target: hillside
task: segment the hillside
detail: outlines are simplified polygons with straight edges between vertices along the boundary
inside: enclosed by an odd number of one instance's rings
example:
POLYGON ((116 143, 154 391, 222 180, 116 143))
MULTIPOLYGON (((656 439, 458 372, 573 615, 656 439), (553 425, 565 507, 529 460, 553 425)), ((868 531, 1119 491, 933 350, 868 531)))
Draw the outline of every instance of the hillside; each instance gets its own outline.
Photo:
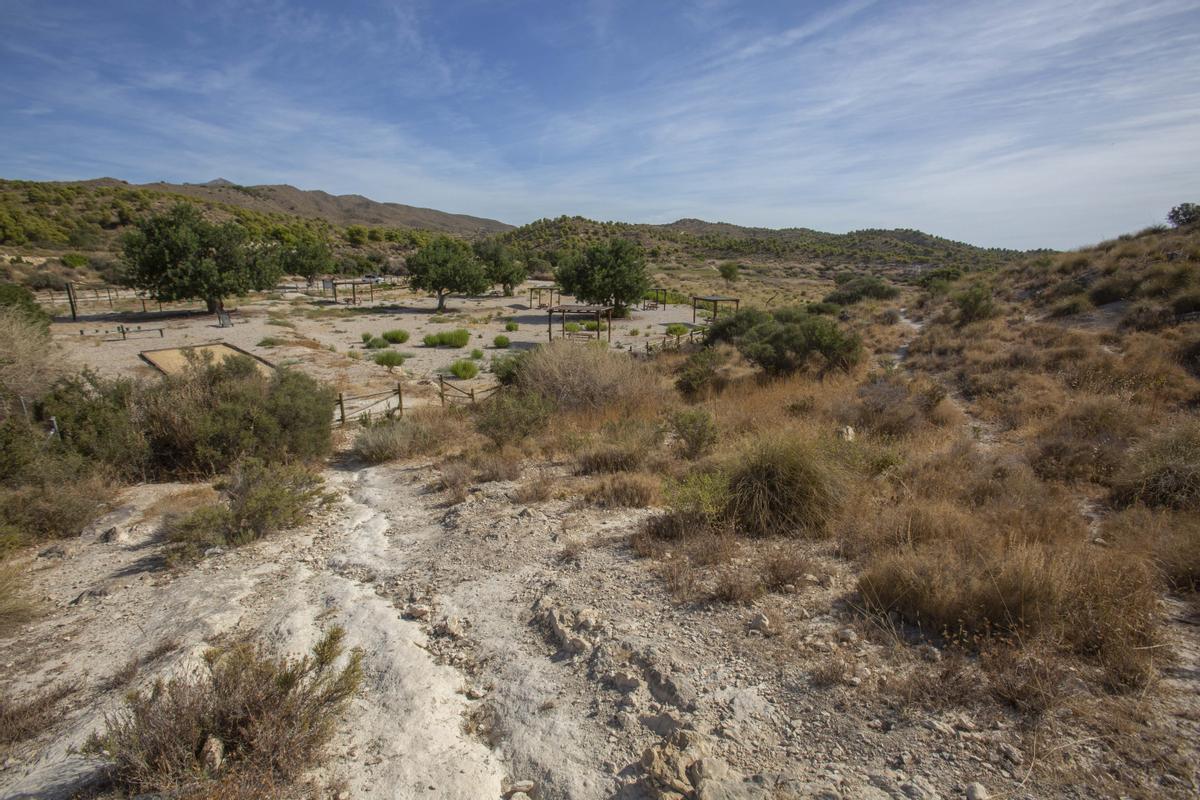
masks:
POLYGON ((580 217, 563 217, 543 219, 502 234, 503 238, 515 247, 531 250, 553 261, 557 252, 616 235, 636 240, 656 259, 683 261, 711 258, 753 258, 844 265, 887 267, 915 270, 954 265, 970 271, 1008 264, 1024 255, 1021 251, 977 247, 913 230, 864 230, 839 235, 802 228, 775 229, 753 228, 686 218, 664 225, 599 222, 580 217))

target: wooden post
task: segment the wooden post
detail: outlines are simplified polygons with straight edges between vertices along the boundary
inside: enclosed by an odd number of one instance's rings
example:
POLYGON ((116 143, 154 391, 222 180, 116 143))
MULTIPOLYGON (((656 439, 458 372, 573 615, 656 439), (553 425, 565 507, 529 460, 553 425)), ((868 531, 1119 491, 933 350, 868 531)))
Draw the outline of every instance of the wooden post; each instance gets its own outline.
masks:
POLYGON ((444 409, 445 405, 445 396, 444 377, 440 375, 438 376, 439 390, 439 394, 441 405, 444 409))
POLYGON ((340 391, 338 394, 338 402, 340 423, 344 425, 346 420, 344 400, 344 394, 340 391))
POLYGON ((476 404, 475 388, 471 387, 469 394, 472 406, 476 404))
POLYGON ((612 338, 612 309, 610 308, 607 312, 608 336, 607 338, 609 343, 611 344, 612 338))
POLYGON ((77 306, 73 282, 67 282, 67 296, 71 311, 72 321, 77 321, 77 306))
POLYGON ((337 281, 335 280, 331 282, 333 293, 333 299, 336 305, 338 301, 337 290, 337 281))
POLYGON ((352 292, 352 296, 351 305, 357 305, 356 286, 356 282, 351 282, 352 292))
POLYGON ((397 393, 398 403, 397 408, 399 417, 403 417, 404 411, 404 407, 402 387, 402 382, 397 381, 397 393))
POLYGON ((370 301, 372 302, 374 301, 373 290, 374 284, 372 283, 370 284, 369 285, 369 291, 370 301))
POLYGON ((693 325, 696 321, 696 312, 697 300, 694 296, 692 299, 693 313, 693 325))
POLYGON ((553 311, 548 311, 548 341, 553 341, 552 331, 552 327, 553 311))
POLYGON ((106 287, 106 292, 108 296, 108 300, 110 307, 110 309, 114 307, 113 304, 113 300, 110 287, 106 287))

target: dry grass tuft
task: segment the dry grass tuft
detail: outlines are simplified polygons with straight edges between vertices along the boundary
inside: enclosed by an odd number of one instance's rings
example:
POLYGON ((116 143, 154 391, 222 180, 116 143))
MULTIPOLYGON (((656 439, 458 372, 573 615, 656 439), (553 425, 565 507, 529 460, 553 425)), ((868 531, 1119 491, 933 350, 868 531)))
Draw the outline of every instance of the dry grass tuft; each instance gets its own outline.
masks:
POLYGON ((602 347, 558 341, 539 348, 524 358, 517 375, 517 384, 523 391, 544 397, 560 409, 569 410, 621 407, 630 408, 658 403, 664 396, 658 375, 647 363, 634 359, 627 354, 611 351, 602 347))
POLYGON ((25 695, 19 699, 0 693, 0 747, 8 746, 35 736, 51 727, 60 720, 59 706, 62 701, 76 690, 75 687, 64 685, 25 695))
POLYGON ((372 425, 359 432, 354 441, 354 452, 362 460, 371 464, 442 453, 454 444, 463 441, 469 425, 459 409, 442 410, 429 408, 412 411, 401 418, 372 425))
POLYGON ((586 489, 584 496, 587 501, 595 505, 606 508, 621 507, 642 508, 654 505, 660 498, 660 483, 658 479, 650 475, 639 473, 618 473, 599 478, 586 489))
POLYGON ((34 611, 34 605, 21 593, 21 572, 16 566, 0 564, 0 636, 6 635, 11 629, 30 618, 34 611))
POLYGON ((1165 427, 1156 436, 1132 449, 1124 467, 1114 479, 1114 495, 1118 502, 1127 505, 1139 502, 1149 505, 1191 511, 1200 511, 1200 421, 1193 419, 1165 427))
POLYGON ((739 533, 755 537, 778 535, 823 536, 831 517, 839 509, 845 490, 839 468, 813 444, 797 438, 775 437, 760 437, 753 442, 740 461, 734 462, 729 473, 725 514, 739 533))

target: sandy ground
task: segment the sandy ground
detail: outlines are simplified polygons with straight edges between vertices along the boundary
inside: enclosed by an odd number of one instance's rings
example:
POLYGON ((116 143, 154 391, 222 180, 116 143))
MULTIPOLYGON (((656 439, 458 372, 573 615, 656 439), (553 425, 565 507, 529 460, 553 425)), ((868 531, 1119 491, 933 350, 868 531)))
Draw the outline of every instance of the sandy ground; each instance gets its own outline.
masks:
MULTIPOLYGON (((435 315, 436 300, 398 287, 377 292, 374 303, 334 304, 332 298, 289 292, 247 298, 230 302, 234 327, 220 329, 214 316, 199 312, 144 313, 110 313, 106 302, 88 304, 86 318, 77 322, 58 316, 51 331, 74 360, 106 375, 148 375, 154 372, 138 354, 146 350, 196 345, 222 341, 235 345, 278 365, 294 366, 328 382, 347 395, 354 396, 393 389, 399 379, 413 398, 433 398, 436 378, 455 360, 469 358, 472 349, 484 350, 479 377, 468 381, 449 380, 465 388, 493 383, 486 367, 492 358, 505 352, 526 349, 547 341, 547 315, 544 309, 528 308, 528 284, 513 297, 494 295, 474 298, 449 298, 445 314, 435 315), (391 348, 408 356, 403 366, 392 373, 372 361, 376 351, 365 349, 361 337, 364 332, 377 336, 393 328, 409 331, 409 341, 391 348), (465 348, 426 348, 421 341, 427 333, 465 328, 472 332, 472 342, 465 348), (500 334, 512 340, 508 350, 497 349, 492 342, 500 334), (142 327, 122 341, 117 325, 142 327), (510 332, 504 329, 507 322, 517 322, 519 330, 510 332)), ((673 305, 651 310, 635 310, 630 318, 613 322, 611 347, 644 351, 647 343, 660 343, 668 323, 692 324, 691 306, 673 305)), ((554 324, 554 338, 562 336, 560 317, 554 324)), ((568 294, 562 302, 574 301, 568 294)))

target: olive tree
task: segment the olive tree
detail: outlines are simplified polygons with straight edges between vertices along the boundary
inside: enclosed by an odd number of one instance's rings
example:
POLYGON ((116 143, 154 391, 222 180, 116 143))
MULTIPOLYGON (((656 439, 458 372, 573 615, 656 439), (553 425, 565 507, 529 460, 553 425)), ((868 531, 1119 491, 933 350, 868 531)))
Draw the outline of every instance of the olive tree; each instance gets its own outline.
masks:
POLYGON ((483 263, 485 274, 492 285, 500 285, 505 296, 512 296, 516 286, 525 281, 527 277, 527 270, 525 264, 516 258, 512 250, 503 243, 493 238, 477 241, 473 247, 475 255, 483 263))
POLYGON ((251 241, 247 230, 235 222, 217 223, 206 221, 194 205, 181 202, 167 212, 143 218, 123 239, 123 259, 128 269, 128 279, 131 285, 148 292, 160 301, 204 299, 210 312, 223 310, 224 297, 243 296, 251 291, 266 289, 275 285, 282 273, 274 249, 251 241))
POLYGON ((482 264, 475 255, 470 245, 461 240, 443 235, 437 237, 406 260, 412 289, 434 293, 437 298, 437 312, 445 310, 445 297, 451 293, 471 295, 480 294, 487 290, 489 283, 482 264))
POLYGON ((564 292, 573 295, 586 303, 613 305, 621 315, 628 306, 643 296, 650 287, 642 248, 634 242, 614 237, 607 242, 594 244, 581 251, 564 256, 558 266, 556 277, 564 292))

